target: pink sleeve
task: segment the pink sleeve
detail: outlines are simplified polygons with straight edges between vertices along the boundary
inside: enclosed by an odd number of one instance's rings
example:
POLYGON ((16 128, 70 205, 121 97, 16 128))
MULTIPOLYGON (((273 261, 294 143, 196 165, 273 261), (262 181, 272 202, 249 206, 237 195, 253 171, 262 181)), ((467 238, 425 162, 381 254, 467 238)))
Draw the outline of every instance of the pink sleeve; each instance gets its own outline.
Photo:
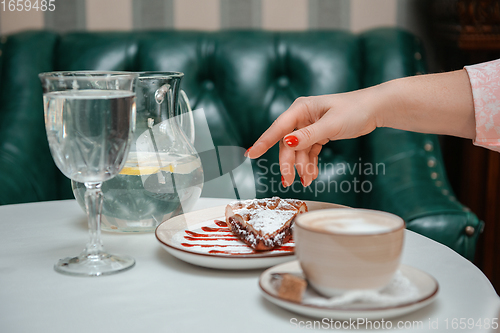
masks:
POLYGON ((472 89, 476 124, 476 138, 473 144, 500 152, 500 59, 471 66, 464 67, 468 73, 472 89))

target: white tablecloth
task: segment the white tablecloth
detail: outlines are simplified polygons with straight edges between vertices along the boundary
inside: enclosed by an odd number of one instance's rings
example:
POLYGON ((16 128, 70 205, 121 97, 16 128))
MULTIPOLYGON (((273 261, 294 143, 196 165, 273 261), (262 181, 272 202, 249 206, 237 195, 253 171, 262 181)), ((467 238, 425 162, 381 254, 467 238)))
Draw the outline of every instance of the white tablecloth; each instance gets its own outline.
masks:
MULTIPOLYGON (((104 246, 111 253, 132 255, 136 260, 136 266, 130 270, 116 275, 94 278, 84 278, 67 276, 55 272, 52 267, 58 259, 78 254, 86 244, 88 235, 85 215, 74 200, 0 206, 0 332, 31 332, 35 333, 56 332, 275 332, 301 331, 295 324, 301 322, 305 325, 313 320, 282 309, 266 301, 260 294, 258 278, 262 270, 246 271, 224 271, 197 267, 174 258, 161 247, 154 234, 123 234, 103 233, 104 246)), ((439 296, 433 304, 414 313, 393 320, 395 326, 398 321, 424 321, 425 329, 392 330, 396 332, 444 332, 446 319, 452 332, 451 321, 455 318, 491 319, 500 317, 500 300, 487 278, 471 263, 448 248, 412 232, 407 232, 402 263, 416 267, 433 275, 440 284, 439 296), (429 329, 428 324, 439 321, 439 330, 429 329)), ((201 199, 195 208, 197 209, 226 204, 226 199, 201 199)), ((482 330, 464 330, 478 333, 482 330)))

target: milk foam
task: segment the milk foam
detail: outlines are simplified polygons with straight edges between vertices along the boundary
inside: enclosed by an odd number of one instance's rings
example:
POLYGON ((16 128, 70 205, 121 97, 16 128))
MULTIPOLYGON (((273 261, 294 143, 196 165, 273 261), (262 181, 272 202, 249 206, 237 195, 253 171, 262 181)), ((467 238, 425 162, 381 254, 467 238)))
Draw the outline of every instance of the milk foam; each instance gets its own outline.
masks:
POLYGON ((403 224, 402 220, 381 214, 371 213, 372 214, 355 212, 345 212, 338 214, 321 215, 304 222, 310 227, 318 231, 324 231, 333 233, 352 234, 376 234, 388 232, 397 229, 403 224))
POLYGON ((387 226, 378 224, 371 223, 365 219, 359 218, 343 218, 341 219, 325 220, 318 223, 314 225, 315 228, 322 229, 326 231, 338 233, 360 234, 367 233, 378 233, 385 232, 391 230, 391 228, 387 226))

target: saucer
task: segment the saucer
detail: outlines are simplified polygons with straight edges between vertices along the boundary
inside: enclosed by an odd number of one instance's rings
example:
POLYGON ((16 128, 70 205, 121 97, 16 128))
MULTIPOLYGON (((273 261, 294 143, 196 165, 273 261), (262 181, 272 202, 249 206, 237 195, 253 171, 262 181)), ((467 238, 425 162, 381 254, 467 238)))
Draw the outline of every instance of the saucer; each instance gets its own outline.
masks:
MULTIPOLYGON (((279 248, 268 251, 255 251, 231 233, 225 222, 225 205, 196 211, 177 216, 165 221, 158 226, 155 233, 158 240, 165 250, 177 258, 189 263, 203 267, 233 270, 256 269, 266 268, 290 261, 295 259, 293 239, 279 248)), ((319 209, 334 208, 345 208, 345 206, 322 202, 305 201, 310 211, 319 209)))
POLYGON ((299 276, 303 276, 302 270, 298 261, 295 260, 272 267, 263 272, 260 277, 259 283, 263 296, 271 302, 290 311, 303 315, 319 319, 328 318, 342 320, 354 318, 363 318, 372 320, 392 318, 413 312, 424 307, 434 301, 438 293, 439 286, 437 281, 430 275, 416 268, 402 264, 399 269, 402 274, 418 289, 418 296, 413 300, 389 306, 378 306, 371 304, 360 304, 329 307, 306 304, 283 299, 278 296, 278 292, 272 283, 272 274, 277 273, 289 273, 299 276))

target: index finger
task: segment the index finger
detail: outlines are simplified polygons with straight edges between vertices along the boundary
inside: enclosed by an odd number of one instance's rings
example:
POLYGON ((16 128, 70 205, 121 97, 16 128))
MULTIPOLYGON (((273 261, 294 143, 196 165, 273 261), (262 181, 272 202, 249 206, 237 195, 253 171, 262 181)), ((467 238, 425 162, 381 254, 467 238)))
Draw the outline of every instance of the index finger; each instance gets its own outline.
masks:
POLYGON ((301 100, 305 98, 297 98, 290 107, 275 120, 272 124, 260 137, 249 150, 247 156, 248 157, 253 159, 261 156, 285 136, 290 133, 296 128, 298 124, 303 122, 307 114, 304 112, 305 102, 301 100))

